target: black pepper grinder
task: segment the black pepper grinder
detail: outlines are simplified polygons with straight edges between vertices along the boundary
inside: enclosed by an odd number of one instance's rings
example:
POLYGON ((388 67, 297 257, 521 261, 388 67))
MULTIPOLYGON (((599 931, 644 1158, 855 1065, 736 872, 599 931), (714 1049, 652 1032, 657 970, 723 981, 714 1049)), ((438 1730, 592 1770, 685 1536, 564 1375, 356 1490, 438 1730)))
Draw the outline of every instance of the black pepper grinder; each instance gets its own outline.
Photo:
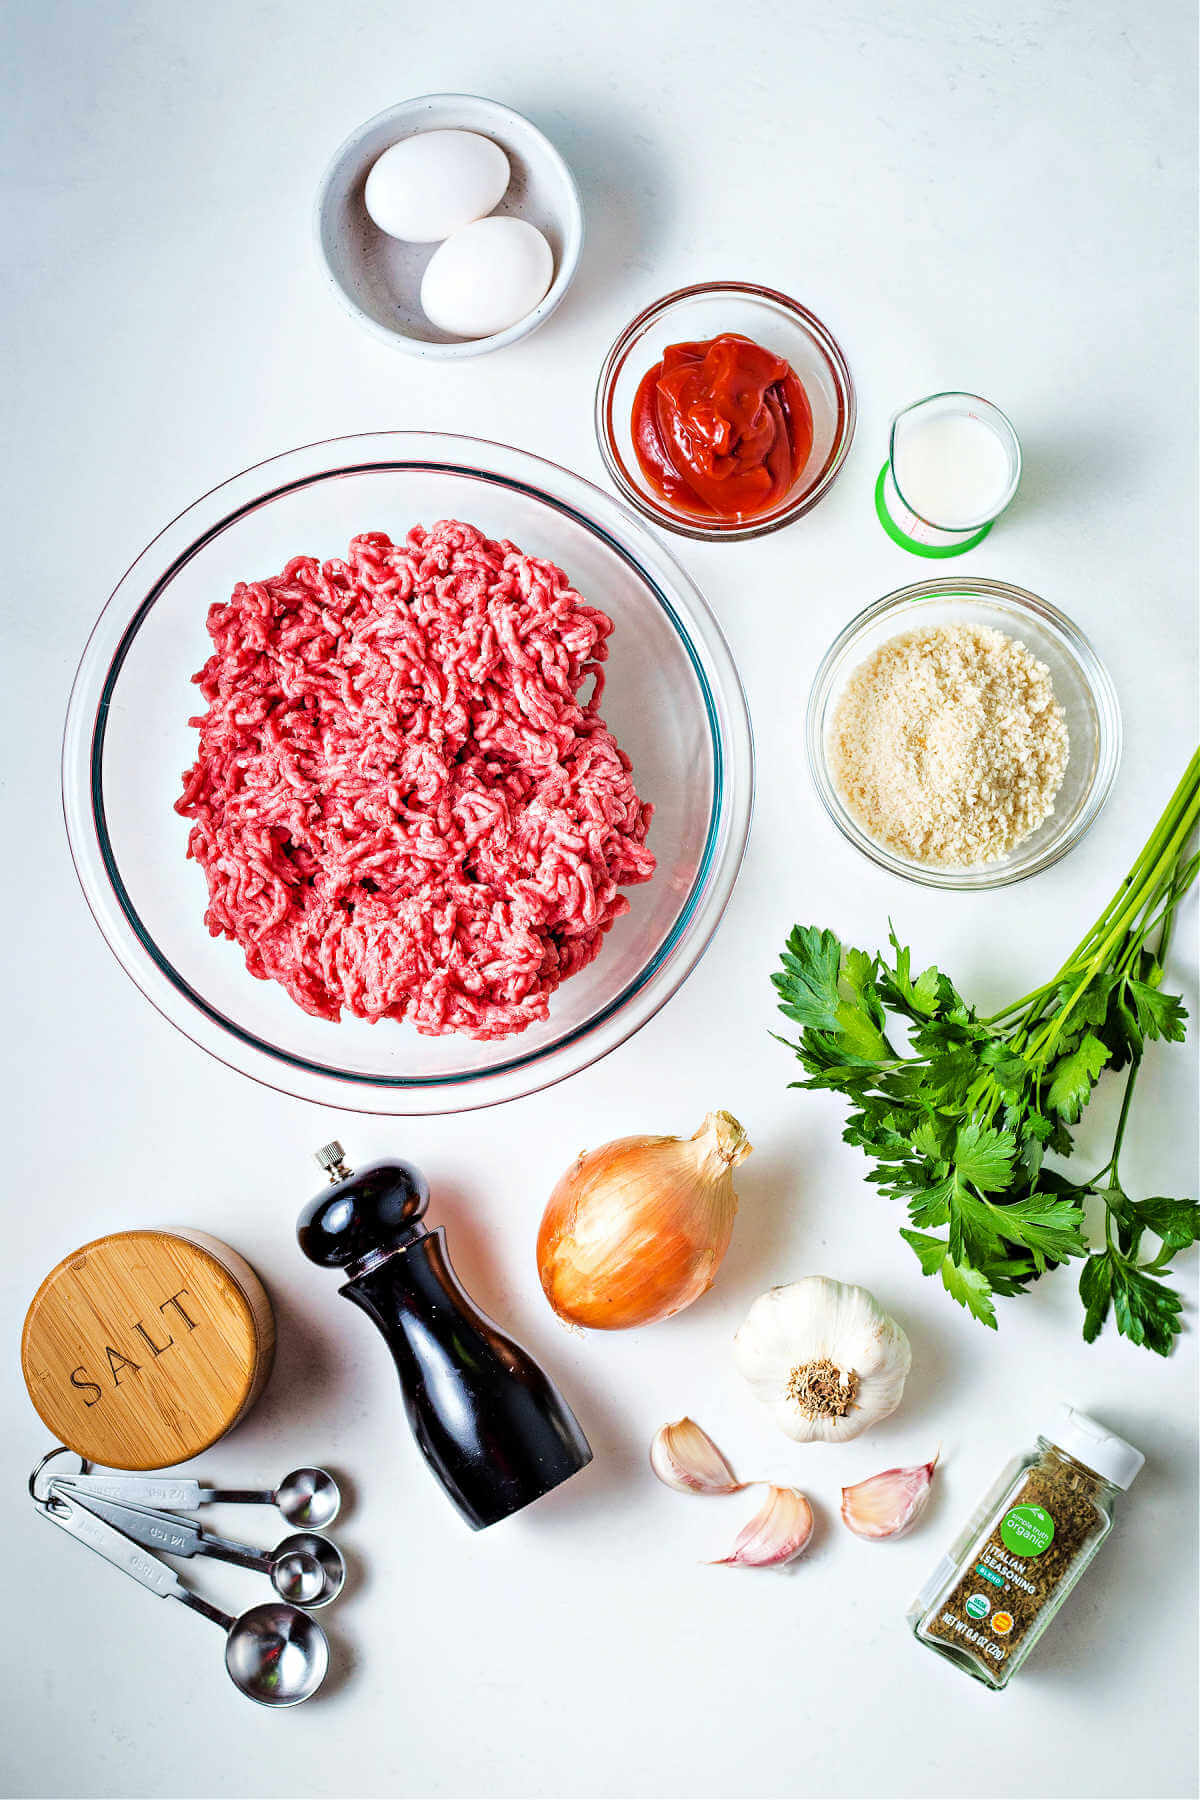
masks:
POLYGON ((459 1282, 446 1255, 444 1227, 429 1230, 421 1220, 429 1201, 428 1183, 418 1169, 399 1160, 381 1160, 353 1174, 345 1164, 341 1145, 333 1141, 315 1154, 333 1184, 304 1207, 297 1226, 300 1248, 314 1264, 346 1270, 349 1278, 340 1291, 374 1320, 389 1346, 399 1374, 407 1417, 425 1458, 471 1528, 482 1529, 525 1507, 587 1465, 593 1453, 573 1414, 539 1365, 477 1309, 459 1282))

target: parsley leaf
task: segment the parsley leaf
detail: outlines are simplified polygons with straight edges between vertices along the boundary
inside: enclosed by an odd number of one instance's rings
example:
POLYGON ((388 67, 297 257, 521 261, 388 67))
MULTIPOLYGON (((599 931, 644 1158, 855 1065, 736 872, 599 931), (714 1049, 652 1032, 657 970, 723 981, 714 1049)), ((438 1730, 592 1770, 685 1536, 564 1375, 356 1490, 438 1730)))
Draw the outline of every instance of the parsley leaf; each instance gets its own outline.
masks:
POLYGON ((941 1272, 943 1284, 952 1297, 969 1310, 975 1318, 993 1330, 998 1328, 989 1282, 981 1272, 967 1265, 959 1265, 948 1256, 943 1261, 941 1272))
POLYGON ((873 984, 874 960, 858 950, 847 952, 843 971, 843 949, 834 932, 794 927, 782 956, 783 972, 771 976, 780 996, 780 1011, 804 1029, 804 1047, 825 1059, 837 1058, 840 1066, 891 1060, 893 1053, 881 1030, 885 1014, 873 984))
POLYGON ((1007 1187, 1011 1181, 1015 1143, 1011 1134, 986 1127, 973 1120, 958 1128, 955 1140, 953 1159, 959 1180, 970 1183, 984 1193, 997 1192, 1007 1187))
POLYGON ((785 975, 774 974, 772 980, 783 997, 779 1010, 803 1027, 822 1032, 833 1032, 837 1029, 838 983, 842 947, 834 932, 795 927, 790 935, 781 959, 785 975))
POLYGON ((895 969, 882 971, 881 988, 891 1003, 917 1016, 930 1018, 938 1010, 940 995, 940 977, 936 967, 929 966, 914 981, 911 975, 911 951, 900 944, 893 927, 889 926, 889 940, 895 952, 895 969))
POLYGON ((1083 1335, 1086 1342, 1091 1343, 1096 1339, 1108 1314, 1111 1300, 1113 1265, 1108 1253, 1098 1253, 1087 1256, 1080 1273, 1079 1291, 1085 1306, 1083 1335))
POLYGON ((900 1235, 914 1250, 921 1264, 922 1271, 926 1276, 939 1273, 946 1254, 946 1245, 944 1239, 901 1228, 900 1235))
POLYGON ((1181 1330, 1179 1319, 1183 1304, 1180 1295, 1133 1263, 1110 1253, 1113 1310, 1119 1330, 1135 1344, 1142 1345, 1162 1356, 1169 1354, 1173 1339, 1181 1330))
POLYGON ((916 1253, 926 1276, 940 1274, 946 1290, 975 1317, 992 1329, 998 1328, 989 1282, 983 1273, 967 1264, 958 1263, 948 1254, 945 1240, 925 1234, 902 1229, 900 1234, 916 1253))
POLYGON ((1172 1251, 1188 1246, 1200 1237, 1200 1205, 1190 1200, 1156 1197, 1143 1200, 1127 1202, 1127 1210, 1132 1216, 1132 1222, 1139 1231, 1147 1229, 1162 1242, 1165 1250, 1172 1251))
POLYGON ((1181 1043, 1185 1038, 1187 1013, 1178 999, 1131 977, 1126 984, 1131 996, 1141 1030, 1146 1038, 1159 1038, 1181 1043))
POLYGON ((1087 1032, 1073 1051, 1064 1056, 1054 1065, 1053 1078, 1045 1101, 1050 1110, 1058 1113, 1069 1123, 1076 1123, 1090 1097, 1091 1089, 1112 1052, 1093 1033, 1087 1032))
POLYGON ((1028 1248, 1040 1272, 1047 1260, 1058 1262, 1087 1253, 1082 1234, 1084 1219, 1082 1199, 1068 1195, 1058 1196, 1043 1192, 996 1207, 987 1202, 989 1211, 988 1229, 992 1234, 1002 1233, 1005 1239, 1028 1248))

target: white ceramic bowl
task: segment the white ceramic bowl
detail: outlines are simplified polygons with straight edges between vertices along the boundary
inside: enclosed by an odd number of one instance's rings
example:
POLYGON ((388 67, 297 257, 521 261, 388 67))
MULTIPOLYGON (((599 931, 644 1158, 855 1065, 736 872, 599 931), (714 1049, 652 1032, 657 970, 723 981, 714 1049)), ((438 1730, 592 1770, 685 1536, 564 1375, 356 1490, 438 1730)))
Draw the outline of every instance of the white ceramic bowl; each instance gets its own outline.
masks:
POLYGON ((538 328, 560 304, 575 274, 583 243, 583 214, 576 182, 560 154, 528 119, 495 101, 468 95, 444 94, 408 99, 360 125, 337 150, 322 179, 315 202, 314 226, 317 249, 335 295, 366 328, 404 353, 428 359, 477 357, 519 340, 538 328), (513 174, 495 213, 522 218, 543 232, 553 251, 555 274, 548 292, 533 310, 506 330, 480 339, 461 339, 439 329, 422 312, 419 296, 423 272, 438 245, 409 243, 388 237, 370 220, 363 197, 367 175, 382 151, 409 136, 436 128, 474 131, 495 141, 507 154, 513 174))

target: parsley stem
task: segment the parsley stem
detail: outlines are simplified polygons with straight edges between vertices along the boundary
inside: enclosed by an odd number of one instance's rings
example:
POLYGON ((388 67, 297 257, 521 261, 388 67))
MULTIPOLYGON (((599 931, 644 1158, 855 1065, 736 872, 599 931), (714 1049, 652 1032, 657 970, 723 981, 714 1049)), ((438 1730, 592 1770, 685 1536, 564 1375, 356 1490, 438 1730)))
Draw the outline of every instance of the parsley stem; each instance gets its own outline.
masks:
MULTIPOLYGON (((1068 979, 1078 978, 1078 983, 1045 1029, 1031 1044, 1030 1050, 1044 1057, 1061 1036, 1071 1012, 1096 975, 1110 965, 1123 940, 1143 913, 1158 903, 1165 891, 1173 896, 1168 910, 1172 913, 1182 894, 1177 885, 1183 850, 1200 814, 1200 788, 1194 787, 1187 804, 1150 870, 1135 885, 1133 892, 1117 910, 1100 940, 1093 948, 1085 961, 1067 965, 1068 979)), ((1200 752, 1188 767, 1200 770, 1200 752)), ((1196 861, 1194 857, 1183 869, 1190 869, 1194 878, 1196 861)))
POLYGON ((1114 1138, 1112 1157, 1108 1167, 1110 1187, 1119 1188, 1119 1158, 1130 1113, 1134 1091, 1141 1064, 1141 1058, 1131 1061, 1114 1138))
MULTIPOLYGON (((1120 1191, 1119 1159, 1131 1110, 1133 1096, 1142 1061, 1140 1054, 1131 1061, 1115 1132, 1112 1153, 1109 1161, 1093 1178, 1089 1186, 1096 1189, 1101 1176, 1108 1175, 1108 1188, 1120 1191)), ((1159 940, 1155 954, 1156 968, 1149 980, 1149 985, 1157 987, 1162 980, 1162 966, 1165 961, 1172 931, 1174 902, 1164 916, 1159 940)), ((1106 1209, 1106 1234, 1111 1248, 1109 1233, 1110 1209, 1106 1209)))
MULTIPOLYGON (((1163 814, 1123 883, 1087 934, 1072 951, 1053 980, 980 1022, 989 1026, 1031 1011, 1025 1028, 1033 1028, 1038 1013, 1063 982, 1083 973, 1089 980, 1107 962, 1107 956, 1143 910, 1173 890, 1172 906, 1196 877, 1196 858, 1180 872, 1178 865, 1179 854, 1200 814, 1200 749, 1192 757, 1163 814)), ((1078 996, 1078 992, 1068 1000, 1066 1010, 1070 1010, 1078 996)))
MULTIPOLYGON (((1137 1078, 1140 1071, 1142 1058, 1138 1057, 1132 1060, 1115 1133, 1110 1178, 1111 1185, 1119 1187, 1119 1160, 1137 1078)), ((1180 895, 1175 893, 1165 913, 1155 953, 1155 970, 1150 973, 1149 984, 1157 988, 1161 981, 1173 926, 1174 912, 1180 895)), ((1191 864, 1193 879, 1197 860, 1193 858, 1191 864)))
POLYGON ((1173 868, 1178 852, 1177 846, 1186 840, 1200 813, 1200 750, 1193 756, 1162 817, 1119 891, 1083 942, 1068 960, 1063 971, 1083 959, 1091 960, 1095 953, 1096 941, 1109 933, 1114 923, 1113 912, 1123 917, 1135 914, 1145 902, 1146 890, 1162 886, 1165 865, 1173 868))

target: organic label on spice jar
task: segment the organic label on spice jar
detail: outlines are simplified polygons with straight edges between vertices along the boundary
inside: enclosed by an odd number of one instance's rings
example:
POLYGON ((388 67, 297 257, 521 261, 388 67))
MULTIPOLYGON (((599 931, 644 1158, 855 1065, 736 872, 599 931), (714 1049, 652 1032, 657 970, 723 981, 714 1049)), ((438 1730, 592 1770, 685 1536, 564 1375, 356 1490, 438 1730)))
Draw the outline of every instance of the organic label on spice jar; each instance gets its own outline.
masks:
POLYGON ((1143 1459, 1135 1449, 1072 1409, 1066 1407, 1056 1443, 1039 1437, 1037 1455, 1024 1460, 1019 1475, 1003 1477, 919 1598, 909 1617, 918 1638, 994 1688, 1003 1687, 1045 1629, 1112 1526, 1111 1500, 1134 1477, 1143 1459), (1092 1457, 1103 1472, 1078 1459, 1092 1457))
POLYGON ((1055 1526, 1051 1516, 1043 1507, 1023 1504, 1013 1508, 1000 1522, 1000 1536, 1005 1546, 1015 1554, 1028 1556, 1042 1554, 1053 1541, 1055 1526))

